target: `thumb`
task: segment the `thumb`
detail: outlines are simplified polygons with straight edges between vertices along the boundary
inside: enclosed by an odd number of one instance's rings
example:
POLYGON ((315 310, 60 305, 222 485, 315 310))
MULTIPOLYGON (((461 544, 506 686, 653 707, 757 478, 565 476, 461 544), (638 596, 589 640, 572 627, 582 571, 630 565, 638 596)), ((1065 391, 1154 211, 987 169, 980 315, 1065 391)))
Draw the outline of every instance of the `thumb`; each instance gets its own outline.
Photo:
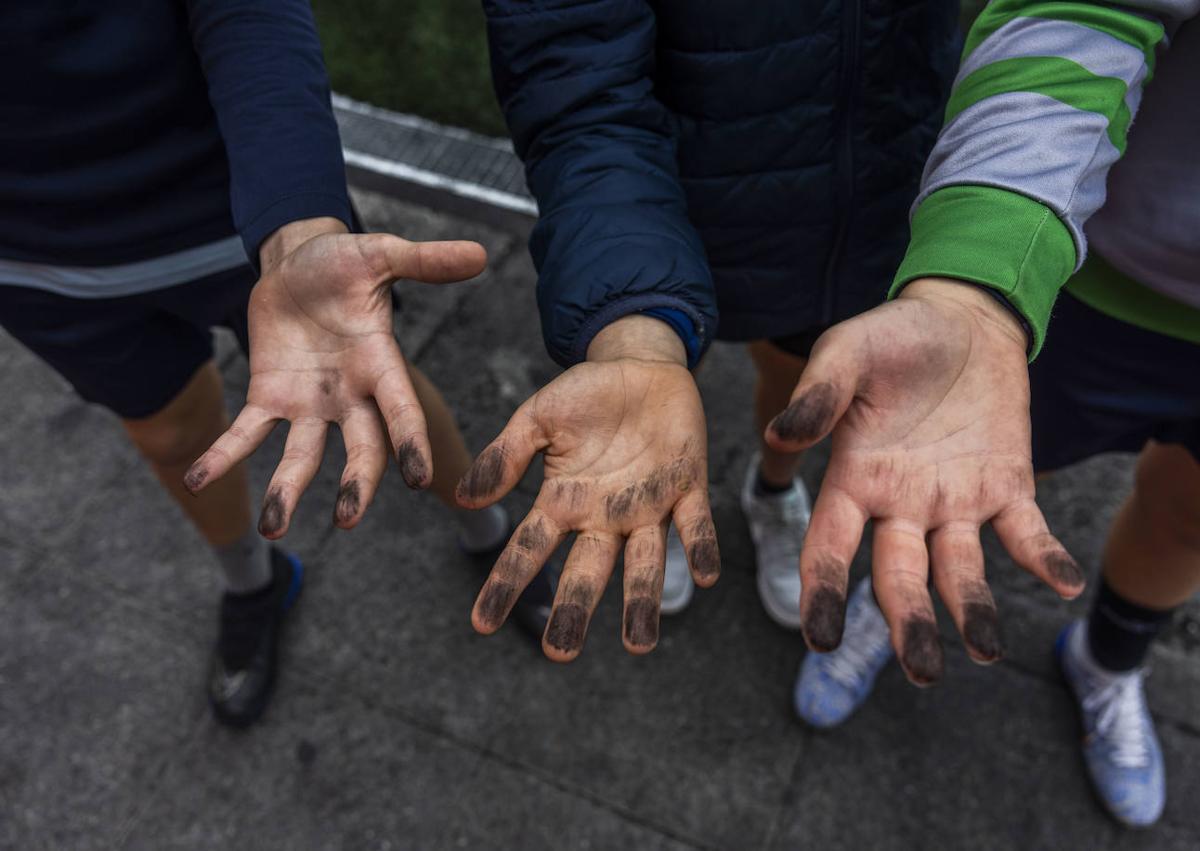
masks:
POLYGON ((431 283, 445 283, 466 280, 479 274, 486 268, 487 254, 483 246, 473 241, 447 241, 413 242, 388 234, 373 234, 365 238, 369 241, 363 250, 374 253, 372 266, 381 270, 385 279, 406 279, 431 283))
POLYGON ((796 452, 811 446, 829 434, 852 402, 859 382, 859 367, 853 353, 857 348, 847 338, 851 325, 833 327, 819 338, 792 394, 787 408, 772 419, 765 432, 765 440, 772 449, 783 452, 796 452))
POLYGON ((546 446, 531 415, 531 400, 527 400, 514 414, 500 434, 479 455, 457 485, 456 501, 461 508, 479 509, 495 503, 515 487, 520 481, 533 459, 534 455, 546 446))

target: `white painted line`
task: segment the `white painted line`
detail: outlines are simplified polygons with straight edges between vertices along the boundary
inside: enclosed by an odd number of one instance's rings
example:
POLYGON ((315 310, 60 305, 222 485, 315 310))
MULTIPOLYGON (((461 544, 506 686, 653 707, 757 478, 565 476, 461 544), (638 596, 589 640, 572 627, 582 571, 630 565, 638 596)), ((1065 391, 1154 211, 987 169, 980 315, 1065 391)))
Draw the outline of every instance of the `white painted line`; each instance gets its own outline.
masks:
POLYGON ((449 192, 458 196, 478 200, 496 207, 536 217, 538 213, 536 204, 532 199, 454 178, 435 172, 419 168, 397 161, 345 148, 343 152, 346 164, 359 168, 431 188, 449 192))

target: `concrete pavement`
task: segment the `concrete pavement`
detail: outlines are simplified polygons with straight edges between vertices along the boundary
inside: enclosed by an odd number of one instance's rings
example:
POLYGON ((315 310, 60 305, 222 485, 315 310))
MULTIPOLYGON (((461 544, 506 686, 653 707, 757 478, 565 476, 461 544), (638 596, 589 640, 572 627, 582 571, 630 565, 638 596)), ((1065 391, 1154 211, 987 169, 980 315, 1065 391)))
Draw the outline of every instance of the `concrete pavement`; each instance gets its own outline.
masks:
MULTIPOLYGON (((411 494, 392 472, 360 528, 346 534, 329 522, 343 458, 336 436, 286 540, 311 567, 274 705, 258 728, 237 735, 210 720, 203 698, 203 668, 215 624, 218 580, 203 546, 137 459, 111 415, 82 404, 53 372, 0 334, 0 764, 0 849, 866 848, 1200 848, 1200 617, 1193 606, 1156 652, 1149 690, 1166 752, 1170 794, 1164 821, 1148 833, 1115 828, 1091 797, 1076 745, 1078 728, 1049 656, 1058 627, 1085 604, 1064 605, 1013 566, 989 534, 988 567, 1004 617, 1009 656, 988 670, 970 664, 946 619, 947 677, 936 689, 916 690, 892 666, 866 708, 841 730, 817 734, 791 716, 790 691, 803 643, 766 620, 755 597, 750 543, 735 498, 752 445, 749 360, 739 348, 716 345, 698 374, 710 421, 712 493, 725 573, 685 614, 665 622, 660 647, 647 658, 629 658, 619 644, 619 594, 609 589, 579 662, 553 666, 509 626, 490 639, 473 634, 467 616, 480 581, 459 556, 445 513, 431 496, 411 494)), ((480 282, 441 288, 404 284, 401 335, 405 352, 442 386, 476 451, 497 432, 516 405, 557 371, 542 349, 534 307, 533 272, 524 247, 503 234, 360 193, 366 221, 415 239, 475 237, 490 250, 490 269, 480 282)), ((1083 564, 1095 565, 1108 521, 1131 479, 1129 458, 1096 459, 1044 481, 1039 494, 1052 526, 1083 564)), ((246 364, 222 337, 221 360, 234 410, 246 391, 246 364)), ((257 498, 281 450, 282 429, 251 462, 257 498)), ((531 503, 539 479, 535 469, 507 504, 515 516, 531 503)), ((805 461, 805 478, 816 488, 825 458, 819 449, 805 461)))

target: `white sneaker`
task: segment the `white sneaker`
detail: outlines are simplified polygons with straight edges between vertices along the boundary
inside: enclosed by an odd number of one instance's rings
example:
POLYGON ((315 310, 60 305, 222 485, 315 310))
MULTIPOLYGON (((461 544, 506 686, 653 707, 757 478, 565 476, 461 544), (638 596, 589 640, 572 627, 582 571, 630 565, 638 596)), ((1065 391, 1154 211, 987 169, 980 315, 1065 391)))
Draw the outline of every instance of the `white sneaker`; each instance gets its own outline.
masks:
POLYGON ((1105 671, 1092 658, 1087 646, 1087 621, 1081 620, 1064 627, 1054 647, 1062 672, 1075 698, 1084 729, 1083 750, 1086 765, 1095 790, 1110 813, 1119 821, 1134 828, 1153 825, 1163 813, 1166 793, 1163 757, 1143 688, 1145 671, 1141 669, 1120 673, 1105 671))
POLYGON ((669 527, 666 550, 664 585, 660 610, 662 615, 672 615, 683 611, 691 602, 694 592, 694 586, 689 570, 686 553, 673 522, 669 527))
POLYGON ((800 630, 800 599, 801 587, 799 559, 811 513, 811 503, 807 490, 799 477, 795 478, 790 489, 780 494, 760 495, 755 490, 761 456, 755 452, 747 471, 740 501, 754 543, 757 569, 757 586, 763 605, 771 619, 783 627, 794 630, 800 630))

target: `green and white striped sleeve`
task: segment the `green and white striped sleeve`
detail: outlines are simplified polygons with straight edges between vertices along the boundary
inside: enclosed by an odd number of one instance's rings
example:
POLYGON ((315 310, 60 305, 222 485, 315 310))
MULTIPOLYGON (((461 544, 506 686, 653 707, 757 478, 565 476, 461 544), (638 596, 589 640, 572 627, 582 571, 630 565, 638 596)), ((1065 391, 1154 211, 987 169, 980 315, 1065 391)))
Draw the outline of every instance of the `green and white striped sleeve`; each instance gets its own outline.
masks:
POLYGON ((1086 257, 1085 223, 1104 203, 1107 173, 1124 151, 1128 131, 1145 85, 1153 74, 1156 54, 1177 22, 1200 12, 1200 0, 1133 0, 1118 7, 1080 0, 1035 3, 1030 0, 992 0, 970 31, 939 139, 928 161, 911 218, 912 238, 889 295, 894 296, 907 282, 920 277, 954 277, 995 288, 1025 317, 1034 333, 1031 356, 1040 350, 1052 306, 1059 290, 1086 257))

